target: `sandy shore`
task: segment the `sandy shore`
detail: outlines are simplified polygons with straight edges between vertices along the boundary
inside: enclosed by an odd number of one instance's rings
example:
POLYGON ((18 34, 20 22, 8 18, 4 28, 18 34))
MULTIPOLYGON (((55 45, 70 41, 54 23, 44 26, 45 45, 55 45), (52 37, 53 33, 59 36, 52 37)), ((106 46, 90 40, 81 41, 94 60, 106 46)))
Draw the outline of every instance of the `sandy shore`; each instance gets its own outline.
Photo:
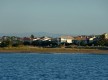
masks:
POLYGON ((17 53, 15 52, 24 53, 38 53, 36 52, 43 53, 108 53, 108 50, 104 50, 94 49, 83 49, 69 48, 32 48, 28 47, 24 48, 26 47, 22 48, 15 48, 11 47, 13 48, 0 48, 0 53, 6 52, 17 53))

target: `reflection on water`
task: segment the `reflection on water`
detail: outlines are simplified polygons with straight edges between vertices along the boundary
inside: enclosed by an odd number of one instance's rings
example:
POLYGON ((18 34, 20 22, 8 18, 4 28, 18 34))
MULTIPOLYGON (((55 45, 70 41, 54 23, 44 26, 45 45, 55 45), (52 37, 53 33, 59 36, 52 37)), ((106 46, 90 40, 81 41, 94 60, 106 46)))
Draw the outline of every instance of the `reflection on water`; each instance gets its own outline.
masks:
POLYGON ((41 54, 35 53, 25 54, 17 53, 13 54, 9 54, 5 53, 7 54, 0 54, 0 80, 108 80, 108 55, 100 55, 94 54, 96 55, 90 54, 41 54))

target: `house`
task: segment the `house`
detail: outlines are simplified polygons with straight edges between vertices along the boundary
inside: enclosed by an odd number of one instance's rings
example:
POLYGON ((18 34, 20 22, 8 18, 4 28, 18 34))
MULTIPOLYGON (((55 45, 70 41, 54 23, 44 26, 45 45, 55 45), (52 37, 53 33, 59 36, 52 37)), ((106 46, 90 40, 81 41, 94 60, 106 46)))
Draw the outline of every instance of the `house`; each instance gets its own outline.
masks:
POLYGON ((88 43, 88 37, 86 36, 76 36, 78 37, 74 37, 74 44, 81 46, 79 45, 83 44, 84 44, 84 45, 88 43))
POLYGON ((32 41, 36 41, 41 39, 37 37, 38 38, 33 38, 32 41))
POLYGON ((27 37, 24 37, 23 39, 23 43, 31 44, 32 43, 32 39, 27 37))
POLYGON ((60 37, 59 38, 59 42, 62 43, 73 43, 74 37, 70 36, 62 36, 60 37))
POLYGON ((44 36, 39 39, 42 41, 51 41, 51 38, 49 37, 44 36))
POLYGON ((0 36, 0 45, 2 42, 2 38, 0 36))
POLYGON ((104 34, 105 39, 108 39, 108 33, 104 33, 103 36, 104 34))
POLYGON ((9 36, 3 36, 2 39, 3 41, 10 40, 11 40, 9 36))
POLYGON ((19 42, 23 42, 23 39, 19 37, 12 36, 11 38, 12 44, 18 44, 19 42))
POLYGON ((88 40, 90 41, 87 43, 93 43, 96 39, 96 37, 94 36, 89 36, 88 40))

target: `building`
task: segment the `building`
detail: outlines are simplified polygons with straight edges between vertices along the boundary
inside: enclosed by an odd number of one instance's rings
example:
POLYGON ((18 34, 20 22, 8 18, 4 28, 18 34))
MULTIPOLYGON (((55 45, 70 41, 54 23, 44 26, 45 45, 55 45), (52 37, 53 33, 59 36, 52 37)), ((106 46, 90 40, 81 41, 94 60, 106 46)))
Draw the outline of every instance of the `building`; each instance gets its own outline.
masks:
POLYGON ((59 38, 59 42, 62 43, 73 43, 74 37, 70 36, 62 36, 59 38))
POLYGON ((33 38, 32 41, 36 41, 41 39, 37 37, 38 38, 33 38))
POLYGON ((45 37, 41 37, 40 40, 43 41, 51 41, 51 38, 49 37, 43 36, 45 37))
POLYGON ((88 42, 88 37, 86 36, 76 36, 78 37, 74 37, 74 44, 79 45, 83 44, 87 44, 88 42))
POLYGON ((23 42, 30 43, 32 42, 32 39, 27 37, 24 37, 23 40, 23 42))
POLYGON ((108 33, 104 33, 103 36, 104 34, 105 39, 108 39, 108 33))
POLYGON ((93 43, 96 38, 95 36, 91 36, 87 39, 89 39, 89 43, 93 43))
POLYGON ((2 38, 0 36, 0 45, 2 42, 2 38))

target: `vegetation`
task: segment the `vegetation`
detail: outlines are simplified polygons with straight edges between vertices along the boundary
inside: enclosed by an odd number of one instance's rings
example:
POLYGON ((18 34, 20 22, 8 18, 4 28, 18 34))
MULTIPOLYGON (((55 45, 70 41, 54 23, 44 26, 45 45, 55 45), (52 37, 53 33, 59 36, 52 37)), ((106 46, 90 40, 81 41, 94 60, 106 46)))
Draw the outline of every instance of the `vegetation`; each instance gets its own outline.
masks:
POLYGON ((34 35, 33 34, 29 37, 34 38, 34 35))
POLYGON ((96 41, 94 42, 95 46, 108 46, 108 40, 107 38, 106 40, 104 35, 100 35, 100 38, 96 41))
MULTIPOLYGON (((11 37, 6 37, 4 36, 1 41, 0 46, 1 47, 12 47, 27 46, 41 47, 48 48, 55 48, 60 47, 69 48, 82 46, 83 48, 85 45, 86 49, 88 46, 93 46, 91 47, 95 46, 93 47, 98 46, 108 46, 108 40, 107 38, 106 40, 104 35, 99 35, 101 36, 92 42, 87 41, 86 43, 82 40, 77 42, 77 45, 75 42, 71 43, 64 42, 60 43, 56 42, 58 41, 48 40, 41 40, 46 37, 42 37, 38 40, 36 40, 32 41, 34 40, 29 40, 29 39, 25 37, 27 39, 25 40, 21 39, 18 37, 13 36, 11 37)), ((34 39, 35 38, 33 34, 32 36, 31 34, 30 39, 34 39)))

